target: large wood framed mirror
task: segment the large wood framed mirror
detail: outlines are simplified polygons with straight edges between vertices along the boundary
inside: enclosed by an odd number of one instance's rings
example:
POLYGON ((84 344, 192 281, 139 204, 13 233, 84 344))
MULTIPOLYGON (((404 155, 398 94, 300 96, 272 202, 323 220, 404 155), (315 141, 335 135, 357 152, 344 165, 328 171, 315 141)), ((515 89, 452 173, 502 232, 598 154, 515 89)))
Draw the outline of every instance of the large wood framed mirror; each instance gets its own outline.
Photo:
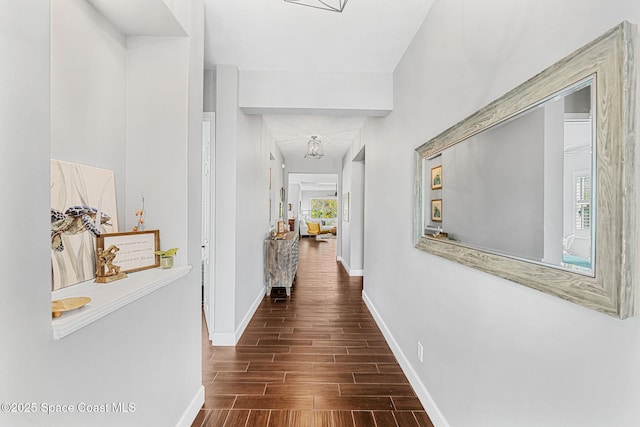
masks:
POLYGON ((635 192, 639 175, 636 171, 640 150, 636 150, 637 29, 634 25, 624 22, 416 149, 415 202, 414 225, 416 247, 429 252, 620 318, 635 316, 638 297, 634 283, 637 272, 638 225, 635 221, 640 200, 635 192))

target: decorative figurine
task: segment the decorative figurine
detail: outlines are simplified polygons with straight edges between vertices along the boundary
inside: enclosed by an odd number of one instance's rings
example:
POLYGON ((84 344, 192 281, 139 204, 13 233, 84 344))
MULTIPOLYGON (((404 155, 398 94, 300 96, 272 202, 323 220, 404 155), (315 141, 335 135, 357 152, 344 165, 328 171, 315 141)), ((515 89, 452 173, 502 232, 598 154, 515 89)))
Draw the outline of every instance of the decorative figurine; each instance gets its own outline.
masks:
POLYGON ((119 250, 118 246, 112 245, 105 249, 100 249, 97 253, 97 267, 95 283, 107 283, 127 277, 125 273, 120 273, 120 266, 115 265, 113 262, 119 250))

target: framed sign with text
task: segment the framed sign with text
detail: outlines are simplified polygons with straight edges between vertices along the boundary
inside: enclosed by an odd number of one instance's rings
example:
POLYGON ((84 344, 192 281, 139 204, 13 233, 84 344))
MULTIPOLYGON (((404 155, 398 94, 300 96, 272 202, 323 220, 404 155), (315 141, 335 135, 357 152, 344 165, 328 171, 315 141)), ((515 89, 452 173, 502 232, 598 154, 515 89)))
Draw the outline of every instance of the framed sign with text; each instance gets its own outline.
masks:
POLYGON ((118 248, 115 258, 112 263, 120 267, 121 272, 128 273, 158 267, 160 266, 160 257, 154 253, 159 250, 159 230, 151 230, 147 231, 125 232, 102 234, 96 238, 97 253, 113 245, 118 248))

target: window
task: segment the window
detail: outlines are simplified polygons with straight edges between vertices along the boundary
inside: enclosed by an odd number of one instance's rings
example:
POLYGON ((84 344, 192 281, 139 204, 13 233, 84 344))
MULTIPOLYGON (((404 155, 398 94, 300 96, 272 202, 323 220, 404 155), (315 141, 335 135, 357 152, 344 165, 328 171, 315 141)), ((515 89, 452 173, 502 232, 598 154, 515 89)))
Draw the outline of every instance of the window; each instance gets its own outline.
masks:
POLYGON ((591 182, 590 176, 586 175, 587 176, 580 176, 576 177, 576 230, 589 230, 591 217, 590 211, 591 199, 591 182))
POLYGON ((318 219, 333 218, 337 218, 337 199, 311 199, 311 218, 318 219))

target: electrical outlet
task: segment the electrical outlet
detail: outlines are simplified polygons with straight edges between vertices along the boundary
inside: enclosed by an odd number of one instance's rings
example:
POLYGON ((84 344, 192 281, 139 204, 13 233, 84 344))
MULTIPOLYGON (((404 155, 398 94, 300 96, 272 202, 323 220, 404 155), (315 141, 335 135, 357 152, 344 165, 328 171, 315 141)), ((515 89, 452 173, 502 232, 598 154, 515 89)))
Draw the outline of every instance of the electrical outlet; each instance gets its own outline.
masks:
POLYGON ((417 353, 418 359, 422 364, 423 360, 423 345, 418 340, 417 345, 417 353))

